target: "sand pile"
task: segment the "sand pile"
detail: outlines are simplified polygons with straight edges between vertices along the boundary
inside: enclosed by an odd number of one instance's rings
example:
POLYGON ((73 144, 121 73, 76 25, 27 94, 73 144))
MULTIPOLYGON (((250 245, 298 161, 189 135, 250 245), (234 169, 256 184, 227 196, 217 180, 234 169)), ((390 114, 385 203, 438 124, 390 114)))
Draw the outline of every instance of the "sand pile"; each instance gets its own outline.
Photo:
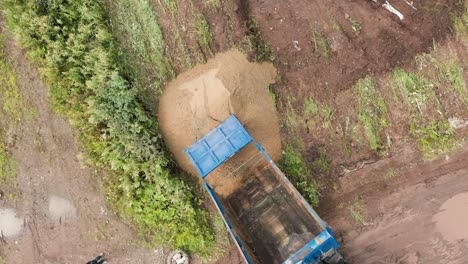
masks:
MULTIPOLYGON (((268 93, 268 86, 275 81, 276 71, 271 63, 250 63, 243 54, 237 51, 230 51, 218 55, 203 65, 199 65, 187 72, 182 74, 175 80, 168 85, 160 101, 159 110, 159 121, 165 142, 182 168, 192 174, 197 175, 195 169, 183 152, 184 149, 190 146, 227 118, 231 114, 235 114, 256 141, 260 143, 274 160, 278 160, 281 155, 281 146, 279 134, 279 127, 275 107, 271 98, 268 93)), ((242 160, 248 159, 253 151, 242 151, 236 158, 221 167, 209 176, 209 182, 215 187, 220 187, 217 180, 225 179, 224 175, 240 164, 242 160)))

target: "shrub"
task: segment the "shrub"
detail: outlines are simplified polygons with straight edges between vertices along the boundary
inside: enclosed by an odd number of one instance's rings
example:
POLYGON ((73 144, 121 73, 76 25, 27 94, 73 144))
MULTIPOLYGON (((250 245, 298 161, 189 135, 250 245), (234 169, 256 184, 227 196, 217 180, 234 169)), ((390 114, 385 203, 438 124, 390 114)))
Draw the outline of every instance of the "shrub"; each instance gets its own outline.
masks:
POLYGON ((149 110, 144 107, 139 97, 133 76, 120 64, 126 60, 110 32, 102 1, 88 0, 24 1, 4 0, 4 9, 9 25, 20 38, 23 45, 29 50, 29 54, 44 68, 45 76, 50 85, 50 93, 56 108, 65 115, 79 132, 79 138, 89 162, 107 169, 106 186, 109 202, 125 217, 132 220, 143 234, 152 237, 154 241, 167 243, 172 246, 207 256, 214 243, 214 237, 208 223, 206 211, 199 208, 201 201, 193 194, 192 189, 176 176, 174 166, 165 148, 158 126, 149 110))
POLYGON ((311 173, 303 160, 301 153, 292 145, 288 144, 285 147, 283 158, 280 165, 286 176, 291 180, 298 190, 311 205, 314 206, 318 205, 319 200, 318 185, 314 179, 310 177, 311 173))

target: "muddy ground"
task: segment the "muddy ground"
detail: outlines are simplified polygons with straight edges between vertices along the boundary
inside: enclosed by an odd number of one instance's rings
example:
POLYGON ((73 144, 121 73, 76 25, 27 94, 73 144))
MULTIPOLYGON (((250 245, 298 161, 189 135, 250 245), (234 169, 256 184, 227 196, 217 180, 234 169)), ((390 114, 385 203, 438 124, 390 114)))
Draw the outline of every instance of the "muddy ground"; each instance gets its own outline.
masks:
MULTIPOLYGON (((396 141, 389 155, 379 160, 374 152, 349 143, 351 156, 343 150, 342 135, 338 128, 354 110, 355 99, 351 87, 354 82, 367 74, 384 75, 397 66, 414 69, 414 55, 429 51, 435 43, 444 44, 452 34, 451 16, 462 11, 457 0, 390 1, 406 16, 402 21, 373 1, 279 1, 242 0, 236 1, 222 1, 219 7, 214 8, 201 1, 177 0, 178 13, 158 12, 175 68, 180 73, 220 52, 234 48, 249 49, 245 35, 261 31, 263 40, 270 47, 258 46, 255 51, 263 59, 272 59, 280 77, 273 87, 277 95, 277 107, 280 117, 284 117, 292 109, 299 114, 303 112, 305 98, 314 97, 320 104, 332 106, 335 110, 330 130, 321 126, 291 131, 282 126, 282 142, 287 142, 296 137, 304 142, 304 152, 308 161, 313 162, 319 149, 326 148, 333 171, 328 175, 317 175, 323 187, 320 207, 316 209, 336 232, 343 247, 344 254, 353 263, 425 263, 465 263, 468 258, 467 237, 442 237, 440 230, 446 230, 440 211, 450 206, 450 199, 460 197, 468 191, 468 149, 463 142, 457 152, 432 162, 423 162, 414 142, 407 140, 405 129, 395 126, 388 131, 396 141), (203 14, 209 22, 214 38, 208 47, 200 47, 189 32, 194 32, 193 13, 203 14), (373 164, 367 164, 360 170, 340 177, 339 164, 359 165, 373 157, 373 164), (319 46, 321 36, 327 36, 328 48, 319 46), (352 21, 358 21, 361 27, 358 31, 352 21), (185 29, 177 34, 179 28, 185 29)), ((131 229, 108 212, 98 178, 91 170, 80 167, 79 154, 70 127, 63 119, 52 111, 45 84, 41 82, 37 72, 26 59, 23 51, 9 37, 7 51, 19 76, 19 83, 25 98, 39 114, 37 118, 12 130, 15 139, 11 149, 18 162, 18 195, 13 199, 3 198, 0 203, 2 208, 16 208, 16 214, 23 223, 19 236, 5 240, 1 248, 13 263, 80 263, 101 251, 111 252, 111 263, 127 263, 136 259, 141 263, 163 263, 163 251, 146 249, 131 242, 138 238, 131 229)), ((233 246, 218 263, 241 263, 236 250, 233 246)), ((455 45, 454 50, 466 60, 466 47, 455 45)), ((394 124, 400 124, 407 116, 394 114, 391 119, 394 124)), ((153 0, 154 6, 159 11, 163 1, 153 0)), ((462 128, 456 133, 466 136, 467 130, 462 128)), ((445 104, 451 105, 449 96, 445 104)), ((455 108, 448 113, 458 113, 455 108)))
MULTIPOLYGON (((174 37, 182 24, 190 32, 190 12, 201 13, 207 18, 214 36, 209 50, 193 48, 201 62, 214 54, 234 48, 243 49, 255 59, 245 41, 252 32, 261 32, 261 38, 268 46, 256 47, 255 53, 263 59, 272 60, 278 71, 279 77, 273 87, 277 97, 277 107, 281 121, 283 144, 293 142, 300 138, 306 160, 312 164, 322 150, 326 150, 332 173, 315 172, 321 184, 321 203, 317 210, 336 231, 343 245, 344 254, 354 263, 464 263, 468 251, 465 244, 447 241, 440 235, 432 219, 445 201, 466 191, 467 151, 463 139, 467 134, 466 128, 457 131, 460 151, 432 162, 423 162, 416 145, 408 136, 408 115, 399 102, 394 102, 387 75, 396 67, 412 70, 416 68, 414 59, 417 54, 429 52, 439 45, 440 49, 454 51, 464 66, 464 77, 468 78, 466 67, 466 46, 453 41, 452 15, 461 13, 463 1, 447 0, 415 1, 394 0, 389 2, 404 15, 402 21, 375 1, 269 1, 246 0, 242 1, 224 1, 217 9, 201 2, 176 1, 178 9, 185 15, 176 16, 178 24, 169 23, 171 14, 161 12, 163 30, 170 46, 177 47, 174 37), (351 85, 368 74, 384 79, 380 91, 391 109, 389 119, 393 125, 385 130, 393 145, 384 156, 347 139, 343 127, 357 125, 356 98, 351 85), (304 114, 305 98, 314 98, 321 107, 330 106, 333 110, 330 126, 313 125, 304 114), (296 113, 307 124, 291 130, 283 120, 291 113, 296 113), (349 174, 343 173, 356 168, 362 168, 349 174), (327 44, 325 48, 320 44, 324 38, 327 44)), ((460 104, 443 87, 437 91, 446 118, 458 117, 464 122, 468 117, 465 104, 460 104)), ((177 72, 184 72, 184 67, 177 58, 183 57, 183 52, 175 47, 171 52, 177 72)), ((187 37, 186 44, 197 41, 187 37)), ((153 1, 157 8, 161 1, 153 1)))
POLYGON ((378 263, 400 263, 413 264, 440 263, 463 264, 468 262, 468 226, 466 225, 468 201, 466 197, 468 190, 468 147, 466 145, 455 154, 430 163, 411 162, 412 149, 402 150, 399 157, 381 161, 341 179, 340 183, 348 187, 342 192, 328 197, 319 210, 321 214, 333 228, 342 242, 344 254, 348 257, 351 263, 369 264, 378 263), (364 218, 362 222, 357 222, 351 217, 350 210, 358 210, 364 218), (388 170, 395 166, 399 168, 398 175, 388 176, 388 170), (454 197, 463 200, 458 204, 452 205, 450 201, 454 197), (400 158, 406 158, 407 162, 402 162, 400 158))

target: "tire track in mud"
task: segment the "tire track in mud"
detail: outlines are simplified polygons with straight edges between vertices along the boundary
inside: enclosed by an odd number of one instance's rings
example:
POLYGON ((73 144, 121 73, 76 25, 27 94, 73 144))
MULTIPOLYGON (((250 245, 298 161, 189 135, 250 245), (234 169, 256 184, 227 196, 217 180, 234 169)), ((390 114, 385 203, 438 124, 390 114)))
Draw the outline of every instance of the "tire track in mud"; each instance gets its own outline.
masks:
MULTIPOLYGON (((380 263, 413 263, 436 264, 441 263, 464 264, 468 256, 468 242, 461 240, 446 240, 437 227, 433 217, 444 210, 442 206, 445 202, 456 195, 468 192, 468 146, 466 143, 461 149, 449 156, 430 162, 413 162, 407 158, 408 163, 399 170, 399 175, 391 179, 386 179, 381 175, 396 164, 389 161, 384 161, 363 169, 345 181, 341 192, 327 200, 327 205, 320 207, 321 214, 341 238, 345 254, 350 259, 351 263, 369 264, 380 263), (351 217, 347 207, 337 205, 343 201, 352 201, 359 197, 364 204, 362 212, 366 220, 366 225, 356 224, 351 217)), ((456 225, 458 221, 451 221, 449 225, 456 225)), ((462 225, 459 230, 467 227, 462 225)))

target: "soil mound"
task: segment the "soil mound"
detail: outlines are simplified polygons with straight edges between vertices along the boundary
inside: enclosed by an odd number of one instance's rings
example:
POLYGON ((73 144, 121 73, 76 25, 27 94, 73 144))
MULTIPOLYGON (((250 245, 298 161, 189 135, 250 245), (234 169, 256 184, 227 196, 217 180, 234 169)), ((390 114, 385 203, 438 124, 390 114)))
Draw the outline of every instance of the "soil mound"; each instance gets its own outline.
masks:
MULTIPOLYGON (((203 65, 199 65, 187 72, 182 74, 175 80, 168 85, 160 101, 159 110, 159 121, 165 142, 182 168, 192 174, 197 175, 195 169, 183 152, 183 150, 191 145, 206 134, 233 113, 240 120, 255 140, 260 143, 274 160, 278 160, 281 156, 281 147, 278 121, 274 104, 268 92, 268 86, 275 81, 276 71, 271 63, 250 63, 243 54, 238 51, 230 51, 218 55, 203 65)), ((251 151, 242 151, 235 160, 229 161, 210 175, 210 179, 221 178, 243 159, 248 159, 251 151)), ((214 187, 219 184, 213 183, 214 187)))

